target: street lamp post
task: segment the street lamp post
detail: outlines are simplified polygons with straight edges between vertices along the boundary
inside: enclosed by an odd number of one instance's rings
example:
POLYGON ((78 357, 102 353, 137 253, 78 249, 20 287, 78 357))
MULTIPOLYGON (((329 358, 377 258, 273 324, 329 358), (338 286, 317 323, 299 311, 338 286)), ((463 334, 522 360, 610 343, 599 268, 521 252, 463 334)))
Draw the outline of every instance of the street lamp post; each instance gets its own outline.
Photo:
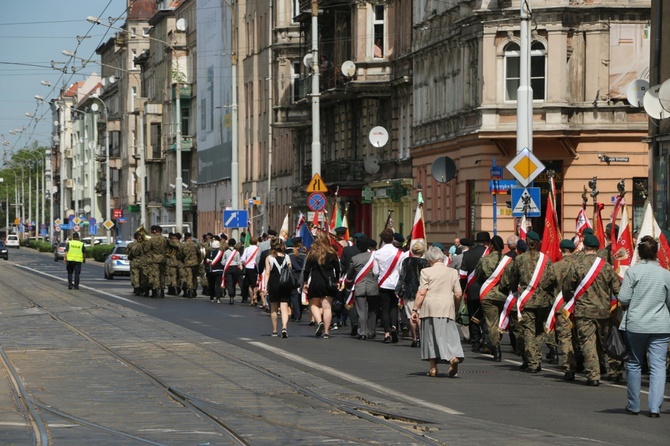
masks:
MULTIPOLYGON (((109 130, 108 111, 106 105, 102 99, 98 97, 92 97, 89 99, 93 99, 99 101, 102 107, 103 116, 105 124, 105 211, 104 215, 106 220, 110 220, 111 197, 110 182, 110 173, 109 140, 109 130)), ((111 235, 109 229, 105 228, 106 230, 107 244, 111 243, 111 235)), ((94 113, 98 111, 98 106, 96 102, 90 106, 94 113)))

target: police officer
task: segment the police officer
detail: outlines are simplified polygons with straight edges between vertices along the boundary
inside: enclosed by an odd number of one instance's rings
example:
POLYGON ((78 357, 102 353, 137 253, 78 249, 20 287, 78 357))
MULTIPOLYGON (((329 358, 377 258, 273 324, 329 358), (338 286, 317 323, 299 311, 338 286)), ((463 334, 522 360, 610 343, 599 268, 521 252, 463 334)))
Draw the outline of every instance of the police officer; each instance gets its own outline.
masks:
POLYGON ((574 305, 574 311, 575 325, 580 349, 584 357, 584 366, 587 377, 587 386, 598 386, 600 378, 600 366, 599 357, 604 356, 602 349, 602 344, 610 324, 610 296, 619 294, 620 286, 620 280, 610 265, 596 254, 600 245, 598 239, 593 235, 588 234, 584 238, 584 254, 575 258, 574 262, 570 267, 562 288, 565 301, 577 299, 574 305), (579 286, 579 294, 575 295, 579 286))
POLYGON ((68 289, 73 289, 78 290, 81 270, 81 266, 85 261, 85 248, 83 242, 80 241, 80 234, 76 232, 73 235, 73 239, 68 242, 66 246, 64 259, 66 266, 68 277, 68 289))

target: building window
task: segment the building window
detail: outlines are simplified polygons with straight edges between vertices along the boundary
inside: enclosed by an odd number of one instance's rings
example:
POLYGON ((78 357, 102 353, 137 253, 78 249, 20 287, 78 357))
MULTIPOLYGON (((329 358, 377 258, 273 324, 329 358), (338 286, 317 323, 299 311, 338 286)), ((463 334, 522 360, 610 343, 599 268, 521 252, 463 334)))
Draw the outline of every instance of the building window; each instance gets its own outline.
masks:
POLYGON ((156 159, 160 159, 162 155, 162 127, 160 123, 153 123, 150 125, 151 137, 151 158, 156 159))
POLYGON ((298 62, 292 62, 291 82, 292 86, 292 102, 297 102, 300 98, 300 80, 301 64, 298 60, 298 62))
POLYGON ((531 86, 533 90, 533 100, 545 100, 546 96, 546 53, 544 45, 540 41, 536 41, 531 44, 531 62, 530 66, 531 86))
MULTIPOLYGON (((546 97, 546 51, 544 45, 540 41, 536 41, 531 44, 530 60, 530 81, 533 92, 533 100, 544 100, 546 97)), ((517 93, 520 83, 520 48, 519 44, 512 42, 507 45, 504 52, 505 86, 505 101, 517 101, 517 93)))
POLYGON ((373 6, 373 57, 376 59, 384 59, 385 39, 385 6, 382 4, 373 6))
POLYGON ((191 134, 190 125, 190 111, 191 111, 189 106, 185 106, 187 107, 181 107, 181 134, 184 135, 189 135, 191 134))

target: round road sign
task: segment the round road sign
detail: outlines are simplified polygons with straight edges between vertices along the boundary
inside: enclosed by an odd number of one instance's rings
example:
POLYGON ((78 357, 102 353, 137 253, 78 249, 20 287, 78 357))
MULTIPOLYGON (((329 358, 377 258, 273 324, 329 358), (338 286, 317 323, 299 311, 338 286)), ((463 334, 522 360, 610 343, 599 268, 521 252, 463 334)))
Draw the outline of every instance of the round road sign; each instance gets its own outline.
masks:
POLYGON ((315 192, 308 196, 307 204, 309 209, 313 211, 319 211, 323 210, 326 206, 326 198, 324 194, 319 192, 315 192))
POLYGON ((79 232, 80 231, 80 227, 79 225, 75 225, 73 229, 75 232, 79 232))

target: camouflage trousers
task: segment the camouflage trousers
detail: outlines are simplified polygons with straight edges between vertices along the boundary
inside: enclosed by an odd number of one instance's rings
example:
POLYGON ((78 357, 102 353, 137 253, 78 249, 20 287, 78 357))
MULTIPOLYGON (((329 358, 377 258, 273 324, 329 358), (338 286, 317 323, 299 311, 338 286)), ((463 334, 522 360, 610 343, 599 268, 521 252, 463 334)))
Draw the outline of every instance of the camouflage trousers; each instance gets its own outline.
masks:
POLYGON ((500 343, 502 333, 498 327, 501 311, 502 313, 505 301, 500 301, 489 299, 484 299, 481 303, 481 307, 485 317, 485 321, 488 325, 489 338, 492 346, 496 348, 500 343))
POLYGON ((542 353, 542 344, 544 337, 544 324, 548 315, 549 308, 533 308, 523 310, 520 322, 524 344, 524 348, 525 358, 528 363, 529 368, 537 369, 541 367, 542 353))
POLYGON ((516 310, 512 310, 510 314, 509 328, 509 332, 511 340, 513 339, 513 347, 515 352, 517 356, 521 356, 525 359, 526 356, 525 351, 525 344, 523 334, 523 329, 521 323, 518 319, 518 316, 516 310))
POLYGON ((147 284, 147 279, 144 273, 144 268, 138 265, 130 265, 130 275, 131 285, 135 288, 144 288, 147 284))
POLYGON ((558 348, 559 354, 562 359, 563 372, 575 372, 577 367, 577 360, 575 352, 579 353, 576 330, 571 321, 561 314, 557 314, 556 317, 555 332, 558 343, 558 348))
POLYGON ((150 289, 158 289, 162 290, 164 287, 165 275, 165 271, 166 267, 164 263, 160 263, 148 262, 143 269, 146 275, 148 284, 150 289))
POLYGON ((184 266, 180 268, 180 280, 182 284, 182 289, 187 289, 196 290, 198 283, 199 270, 200 266, 196 265, 197 266, 184 266))
POLYGON ((171 266, 166 266, 166 281, 168 287, 180 287, 179 274, 179 267, 170 265, 171 266))
POLYGON ((611 322, 609 318, 603 319, 576 318, 575 317, 575 324, 579 346, 579 348, 584 358, 584 367, 588 379, 593 380, 599 380, 601 375, 601 358, 605 358, 602 346, 611 322))
POLYGON ((557 347, 558 345, 557 335, 555 331, 554 332, 546 333, 545 334, 544 343, 550 348, 557 347))

